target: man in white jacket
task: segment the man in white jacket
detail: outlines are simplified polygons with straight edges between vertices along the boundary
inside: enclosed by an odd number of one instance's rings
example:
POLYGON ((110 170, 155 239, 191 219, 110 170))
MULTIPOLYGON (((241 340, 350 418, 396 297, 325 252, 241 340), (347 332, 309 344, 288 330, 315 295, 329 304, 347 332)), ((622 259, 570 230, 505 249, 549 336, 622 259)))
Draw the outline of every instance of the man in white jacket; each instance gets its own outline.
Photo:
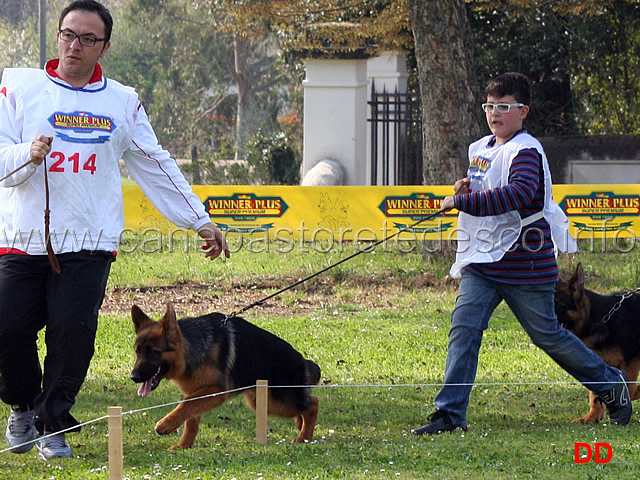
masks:
POLYGON ((12 407, 6 432, 7 443, 16 454, 30 451, 38 431, 43 436, 36 441, 42 458, 69 457, 73 454, 61 430, 73 429, 79 424, 70 413, 93 356, 98 313, 103 300, 108 275, 124 225, 124 217, 119 162, 123 158, 133 178, 160 212, 178 227, 192 229, 202 237, 206 257, 214 259, 222 253, 229 258, 229 250, 219 229, 212 224, 202 202, 193 192, 175 162, 159 144, 135 90, 105 77, 98 62, 109 49, 112 23, 110 12, 95 0, 80 0, 72 3, 61 13, 57 38, 59 58, 49 61, 44 69, 5 69, 0 87, 0 178, 10 175, 0 183, 0 398, 12 407), (50 245, 60 266, 57 274, 49 261, 43 214, 50 195, 50 245), (46 327, 46 358, 41 369, 36 344, 38 331, 46 327))

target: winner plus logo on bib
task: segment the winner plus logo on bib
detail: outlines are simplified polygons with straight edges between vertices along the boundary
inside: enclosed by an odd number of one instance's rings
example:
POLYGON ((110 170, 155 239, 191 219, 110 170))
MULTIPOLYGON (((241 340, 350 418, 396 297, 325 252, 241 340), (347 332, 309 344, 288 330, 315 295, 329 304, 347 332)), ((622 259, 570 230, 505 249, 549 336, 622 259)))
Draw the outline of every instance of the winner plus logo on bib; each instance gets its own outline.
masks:
POLYGON ((62 140, 74 143, 104 143, 108 141, 116 126, 111 118, 103 116, 95 115, 89 112, 82 111, 77 111, 69 113, 57 112, 51 115, 48 120, 58 133, 58 135, 62 140))

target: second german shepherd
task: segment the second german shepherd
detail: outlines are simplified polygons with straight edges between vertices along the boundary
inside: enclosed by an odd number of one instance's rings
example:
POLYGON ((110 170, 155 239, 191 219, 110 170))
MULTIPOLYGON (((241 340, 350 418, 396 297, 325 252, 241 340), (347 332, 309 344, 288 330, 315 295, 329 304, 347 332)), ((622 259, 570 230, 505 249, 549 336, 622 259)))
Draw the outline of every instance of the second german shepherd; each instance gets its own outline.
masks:
MULTIPOLYGON (((238 317, 226 318, 224 314, 214 313, 198 317, 177 320, 174 308, 169 303, 164 317, 158 322, 151 319, 137 306, 132 306, 132 317, 137 337, 134 348, 136 359, 130 379, 141 384, 137 394, 144 398, 165 378, 177 385, 187 400, 198 397, 206 398, 181 403, 156 424, 155 431, 159 434, 173 433, 184 423, 185 427, 178 444, 172 447, 189 448, 193 445, 202 415, 219 406, 238 393, 221 393, 254 385, 261 379, 268 381, 269 386, 293 386, 289 388, 268 388, 268 414, 286 418, 294 418, 299 432, 294 442, 312 441, 318 412, 318 398, 310 395, 310 386, 319 383, 321 370, 314 362, 307 360, 286 341, 238 317)), ((255 410, 256 396, 255 387, 243 391, 247 405, 255 410)))
MULTIPOLYGON (((593 350, 608 364, 625 372, 629 380, 628 387, 632 401, 640 397, 640 392, 636 382, 640 368, 640 294, 634 294, 622 302, 617 310, 607 318, 612 309, 621 299, 621 295, 601 295, 584 288, 584 274, 582 265, 578 264, 575 272, 567 282, 559 281, 556 286, 555 299, 555 308, 559 323, 574 334, 593 350)), ((583 417, 573 420, 580 423, 596 423, 603 419, 605 408, 601 402, 597 402, 594 393, 589 394, 590 411, 583 417)))

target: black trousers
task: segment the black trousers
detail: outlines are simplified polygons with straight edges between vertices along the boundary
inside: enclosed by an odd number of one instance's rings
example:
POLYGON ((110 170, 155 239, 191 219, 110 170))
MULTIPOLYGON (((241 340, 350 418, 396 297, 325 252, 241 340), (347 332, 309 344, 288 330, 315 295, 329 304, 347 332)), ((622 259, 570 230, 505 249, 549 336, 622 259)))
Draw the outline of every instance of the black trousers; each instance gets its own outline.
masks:
POLYGON ((0 256, 0 399, 7 404, 32 404, 37 417, 36 425, 41 432, 45 426, 55 432, 79 425, 70 410, 85 379, 94 350, 98 313, 104 297, 107 280, 114 255, 110 252, 82 252, 57 255, 62 271, 58 276, 51 270, 47 256, 9 255, 0 256), (46 356, 42 367, 39 360, 37 346, 38 332, 45 328, 46 356))

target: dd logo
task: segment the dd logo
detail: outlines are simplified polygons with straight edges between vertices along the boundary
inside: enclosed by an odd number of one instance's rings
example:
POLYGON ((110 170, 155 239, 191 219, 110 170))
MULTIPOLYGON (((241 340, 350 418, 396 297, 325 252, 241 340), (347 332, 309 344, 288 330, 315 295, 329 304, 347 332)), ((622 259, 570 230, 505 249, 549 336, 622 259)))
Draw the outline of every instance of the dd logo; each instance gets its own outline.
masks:
POLYGON ((575 451, 574 455, 575 463, 588 463, 593 457, 596 463, 607 463, 611 460, 612 456, 612 450, 611 446, 607 443, 595 443, 595 449, 592 450, 591 445, 586 443, 575 443, 575 451), (580 458, 580 450, 583 448, 587 450, 587 456, 584 458, 580 458), (601 457, 600 454, 602 448, 607 449, 607 454, 605 458, 601 457))

